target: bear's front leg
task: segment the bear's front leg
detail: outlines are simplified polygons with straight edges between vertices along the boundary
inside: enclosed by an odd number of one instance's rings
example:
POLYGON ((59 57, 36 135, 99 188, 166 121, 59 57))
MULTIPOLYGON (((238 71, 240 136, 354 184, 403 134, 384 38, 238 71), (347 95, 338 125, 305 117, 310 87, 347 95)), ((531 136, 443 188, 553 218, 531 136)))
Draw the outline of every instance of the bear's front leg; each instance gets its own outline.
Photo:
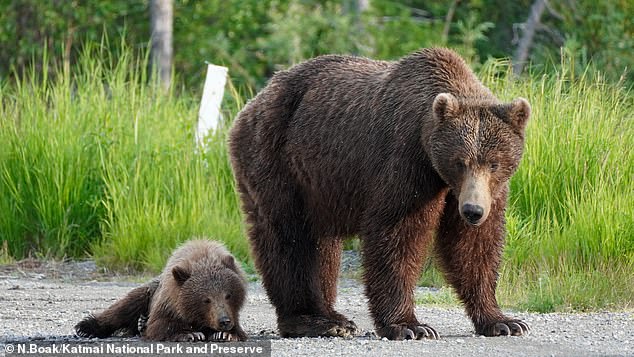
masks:
POLYGON ((416 339, 438 339, 439 335, 433 328, 418 321, 414 311, 414 296, 413 291, 423 263, 428 245, 431 241, 436 215, 436 210, 430 209, 424 209, 394 224, 385 224, 375 220, 374 228, 371 223, 367 232, 363 234, 363 253, 364 275, 367 296, 369 300, 370 310, 375 322, 376 335, 393 340, 416 339), (392 227, 386 230, 378 227, 392 227))
POLYGON ((164 316, 159 312, 151 316, 147 323, 145 330, 142 336, 142 340, 153 341, 189 342, 204 341, 206 337, 203 332, 193 330, 190 325, 179 319, 166 316, 164 316))
POLYGON ((505 316, 500 309, 495 296, 498 274, 498 269, 503 247, 505 231, 504 209, 507 195, 503 195, 493 202, 490 214, 486 221, 479 226, 470 226, 462 220, 459 213, 457 200, 449 194, 439 229, 436 241, 436 251, 448 282, 452 285, 465 306, 466 311, 474 323, 476 333, 486 336, 512 335, 517 336, 525 334, 529 331, 528 325, 523 321, 505 316))

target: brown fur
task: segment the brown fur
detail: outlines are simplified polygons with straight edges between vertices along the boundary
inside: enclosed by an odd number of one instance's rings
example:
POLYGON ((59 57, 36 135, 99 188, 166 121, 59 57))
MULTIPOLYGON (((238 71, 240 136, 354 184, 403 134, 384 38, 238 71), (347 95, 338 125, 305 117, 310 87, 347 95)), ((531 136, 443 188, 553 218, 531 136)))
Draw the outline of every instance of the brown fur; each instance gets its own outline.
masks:
POLYGON ((277 313, 281 336, 354 335, 356 326, 334 310, 342 238, 358 234, 362 241, 366 290, 378 335, 393 339, 439 337, 432 328, 419 322, 414 313, 413 290, 430 243, 436 231, 435 247, 441 265, 471 317, 477 332, 489 336, 525 333, 527 324, 502 315, 495 298, 497 273, 505 232, 504 213, 509 180, 522 156, 524 128, 530 114, 529 104, 522 98, 508 104, 501 103, 478 80, 460 57, 447 49, 424 49, 393 63, 346 56, 322 56, 275 74, 269 83, 238 115, 230 135, 230 154, 242 202, 250 228, 249 236, 257 267, 263 277, 264 285, 277 313))
POLYGON ((239 323, 239 313, 246 295, 244 274, 236 264, 232 255, 219 243, 203 239, 189 241, 175 251, 169 259, 160 277, 132 291, 100 314, 89 316, 75 326, 78 336, 105 338, 120 330, 129 335, 140 335, 139 326, 145 325, 142 334, 144 339, 155 341, 237 340, 244 341, 247 337, 239 323))

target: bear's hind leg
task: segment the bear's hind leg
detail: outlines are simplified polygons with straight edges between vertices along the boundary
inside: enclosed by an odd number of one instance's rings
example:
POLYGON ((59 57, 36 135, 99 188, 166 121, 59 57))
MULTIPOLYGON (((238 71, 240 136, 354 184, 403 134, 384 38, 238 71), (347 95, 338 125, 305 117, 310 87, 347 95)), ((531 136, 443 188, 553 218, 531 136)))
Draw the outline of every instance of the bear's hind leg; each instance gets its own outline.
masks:
POLYGON ((118 300, 104 311, 96 315, 91 315, 82 320, 75 326, 75 330, 78 336, 83 337, 93 337, 104 338, 109 337, 118 331, 131 336, 137 335, 141 333, 139 329, 139 319, 143 316, 147 316, 152 298, 159 284, 158 278, 153 280, 132 290, 123 298, 118 300))
POLYGON ((294 200, 286 199, 291 191, 287 185, 284 190, 277 190, 277 211, 273 209, 265 215, 262 207, 247 212, 250 225, 249 236, 255 258, 256 267, 262 276, 263 284, 272 303, 276 309, 278 320, 278 329, 281 336, 286 337, 321 336, 347 336, 351 333, 342 321, 331 317, 326 304, 321 286, 317 244, 317 239, 312 232, 308 220, 304 217, 302 207, 294 200))
POLYGON ((436 241, 436 251, 448 282, 452 285, 465 306, 466 311, 474 323, 476 333, 488 336, 511 335, 522 335, 528 332, 529 328, 525 322, 505 316, 499 308, 495 295, 499 266, 503 245, 505 231, 503 210, 506 200, 506 196, 497 199, 492 206, 490 215, 484 223, 477 227, 468 226, 460 216, 456 199, 449 194, 436 241))

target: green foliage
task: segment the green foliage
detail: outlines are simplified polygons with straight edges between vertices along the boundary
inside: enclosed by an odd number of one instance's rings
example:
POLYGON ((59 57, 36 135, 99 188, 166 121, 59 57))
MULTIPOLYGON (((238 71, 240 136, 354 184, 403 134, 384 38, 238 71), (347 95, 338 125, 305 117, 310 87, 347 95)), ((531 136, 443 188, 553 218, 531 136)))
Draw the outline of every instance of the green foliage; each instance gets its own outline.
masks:
POLYGON ((266 34, 265 27, 270 21, 269 12, 276 2, 269 0, 181 0, 174 3, 174 51, 176 72, 185 79, 186 83, 202 84, 204 73, 204 61, 226 66, 230 68, 230 74, 236 86, 240 88, 256 88, 264 83, 264 78, 271 74, 263 54, 257 43, 259 38, 266 34))
MULTIPOLYGON (((33 67, 41 71, 43 66, 53 65, 63 60, 73 64, 80 52, 80 44, 91 42, 99 42, 104 35, 114 39, 125 33, 129 42, 140 45, 149 43, 149 22, 146 18, 147 0, 106 1, 94 0, 45 1, 33 0, 0 0, 0 69, 0 78, 11 75, 13 69, 19 73, 23 70, 33 67), (49 53, 48 60, 44 61, 44 53, 49 53), (126 32, 127 27, 134 31, 126 32)), ((116 46, 111 46, 109 52, 115 54, 116 46)))
POLYGON ((441 22, 428 17, 414 16, 414 8, 390 1, 372 2, 372 7, 367 13, 363 14, 364 28, 371 35, 373 48, 367 55, 374 58, 387 59, 397 58, 423 47, 429 47, 435 45, 442 45, 441 36, 443 26, 441 22))
POLYGON ((265 26, 268 36, 259 38, 258 44, 270 69, 284 69, 303 60, 322 54, 331 53, 360 53, 364 47, 363 43, 368 41, 368 38, 362 38, 363 33, 359 33, 355 27, 354 17, 343 14, 341 6, 331 3, 310 5, 297 2, 291 2, 285 6, 275 3, 270 12, 270 22, 265 26), (345 37, 340 34, 350 34, 345 37))
POLYGON ((479 59, 476 51, 475 46, 478 41, 483 41, 487 40, 486 32, 495 26, 493 23, 489 22, 478 23, 476 16, 472 13, 464 20, 458 20, 456 24, 456 28, 462 39, 462 42, 457 49, 470 63, 478 63, 479 59))
MULTIPOLYGON (((460 1, 450 24, 448 38, 444 39, 442 33, 451 2, 436 0, 411 0, 405 1, 371 0, 369 9, 360 14, 353 9, 352 0, 174 0, 174 62, 177 79, 187 84, 190 90, 198 90, 203 77, 205 61, 228 66, 235 85, 240 88, 260 88, 274 71, 307 58, 326 53, 345 53, 363 55, 381 59, 393 59, 422 47, 445 45, 456 49, 477 67, 481 61, 491 57, 511 57, 521 34, 521 25, 527 19, 532 0, 508 1, 496 0, 460 1)), ((0 68, 0 76, 10 76, 12 68, 20 72, 32 65, 41 70, 43 53, 48 53, 52 63, 61 62, 72 65, 76 62, 82 43, 99 41, 103 34, 113 39, 124 33, 127 42, 138 48, 146 48, 150 40, 148 0, 72 1, 0 0, 0 68)), ((605 1, 579 0, 552 3, 544 13, 531 52, 531 60, 538 66, 557 65, 561 47, 576 55, 577 68, 584 70, 590 63, 614 82, 624 77, 631 86, 634 76, 625 69, 634 67, 634 22, 630 21, 634 3, 629 0, 611 0, 605 1)), ((110 53, 117 50, 115 46, 110 46, 110 53)))
POLYGON ((559 58, 557 50, 561 45, 568 56, 572 55, 576 63, 577 75, 581 74, 590 65, 604 74, 611 81, 627 80, 631 84, 634 79, 634 73, 632 69, 634 65, 634 22, 631 17, 634 12, 634 2, 627 0, 619 0, 599 1, 585 0, 581 1, 552 3, 562 19, 555 19, 547 16, 546 23, 553 28, 558 28, 564 43, 552 40, 544 40, 538 43, 542 46, 550 46, 546 51, 536 51, 533 57, 535 61, 549 63, 544 58, 559 58))
MULTIPOLYGON (((329 53, 343 53, 363 55, 379 58, 395 58, 422 47, 441 44, 442 19, 445 5, 435 5, 437 16, 420 16, 428 12, 390 1, 372 1, 370 10, 359 14, 345 6, 346 2, 337 0, 320 1, 266 0, 206 0, 202 1, 176 0, 174 4, 174 62, 177 78, 190 86, 190 90, 198 90, 204 74, 204 61, 228 66, 235 85, 239 88, 260 88, 274 71, 313 56, 329 53)), ((0 7, 7 10, 0 13, 0 47, 6 50, 0 55, 0 76, 10 76, 12 68, 19 72, 32 66, 40 70, 44 64, 41 60, 45 51, 50 54, 48 63, 74 65, 78 59, 81 43, 98 42, 103 33, 112 39, 124 34, 127 42, 138 48, 146 48, 149 42, 149 18, 146 0, 124 1, 120 0, 103 2, 94 0, 59 2, 0 0, 0 7)), ((472 50, 471 43, 463 42, 463 31, 455 34, 458 43, 464 46, 466 56, 472 50)), ((478 32, 479 20, 472 18, 466 35, 478 32)), ((111 45, 110 52, 114 54, 117 48, 111 45)))

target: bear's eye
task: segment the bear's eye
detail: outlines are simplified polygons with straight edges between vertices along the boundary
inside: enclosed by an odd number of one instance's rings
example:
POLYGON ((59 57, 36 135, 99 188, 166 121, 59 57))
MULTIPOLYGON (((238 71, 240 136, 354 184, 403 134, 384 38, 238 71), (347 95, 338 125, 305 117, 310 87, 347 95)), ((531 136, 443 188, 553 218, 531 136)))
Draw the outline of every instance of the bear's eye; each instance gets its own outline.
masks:
POLYGON ((462 161, 456 161, 455 164, 455 168, 459 171, 461 171, 465 169, 466 168, 466 164, 462 161))
POLYGON ((489 164, 491 173, 492 172, 496 172, 498 170, 499 166, 500 165, 496 162, 494 162, 489 164))
POLYGON ((211 299, 209 298, 205 298, 203 302, 206 304, 210 304, 211 303, 211 299))
POLYGON ((231 294, 226 294, 225 299, 228 300, 231 298, 231 294))

